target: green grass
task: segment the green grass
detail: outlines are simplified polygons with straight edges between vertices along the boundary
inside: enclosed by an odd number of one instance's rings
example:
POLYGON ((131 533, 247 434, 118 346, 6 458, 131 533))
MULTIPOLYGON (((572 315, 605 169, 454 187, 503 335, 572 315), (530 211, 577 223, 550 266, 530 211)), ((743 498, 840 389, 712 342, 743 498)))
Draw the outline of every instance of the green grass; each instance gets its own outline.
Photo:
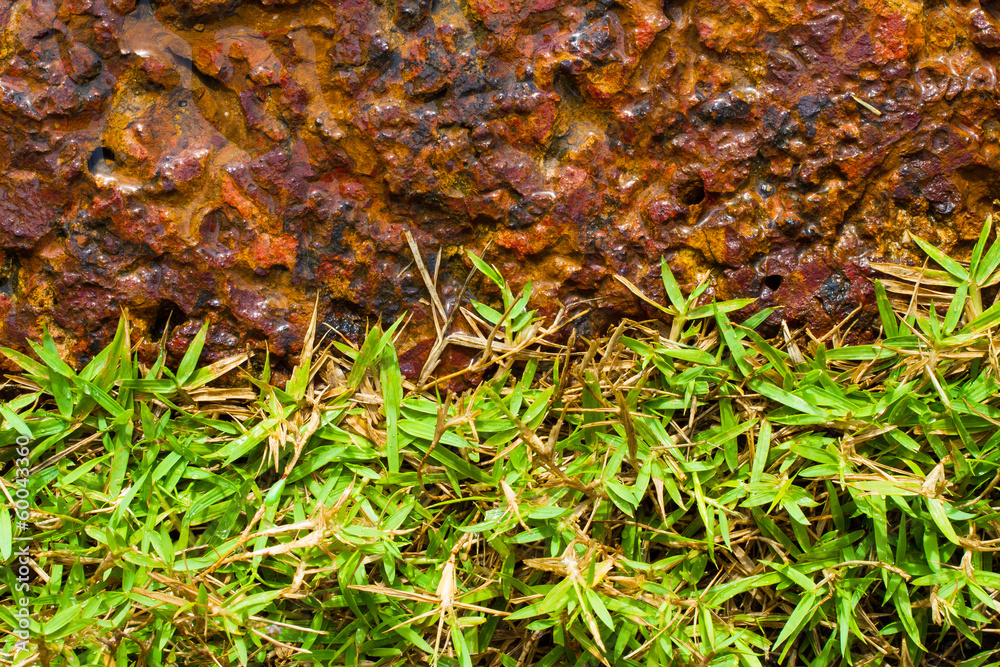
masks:
MULTIPOLYGON (((124 317, 114 342, 81 371, 68 367, 47 335, 30 358, 5 350, 24 370, 9 382, 0 427, 6 508, 0 515, 0 547, 3 557, 0 649, 14 651, 19 596, 26 600, 33 645, 20 664, 59 665, 537 665, 1000 665, 1000 572, 993 554, 1000 546, 1000 379, 995 342, 1000 306, 984 308, 983 293, 999 280, 1000 244, 987 248, 988 223, 968 265, 955 262, 919 240, 941 270, 881 267, 894 277, 877 286, 884 334, 872 345, 843 346, 843 330, 820 342, 801 331, 765 341, 754 329, 769 312, 737 325, 726 314, 747 303, 704 304, 704 285, 686 298, 664 264, 665 327, 625 321, 607 338, 560 347, 545 341, 565 321, 545 326, 527 306, 530 288, 515 296, 492 267, 476 258, 477 267, 503 290, 503 311, 478 302, 462 314, 482 333, 449 340, 483 350, 475 369, 487 378, 473 390, 454 396, 432 381, 418 387, 402 378, 393 345, 394 329, 373 328, 359 349, 309 336, 299 365, 283 389, 271 384, 269 367, 252 376, 244 356, 199 367, 204 328, 174 372, 160 358, 149 368, 138 362, 124 317), (29 545, 30 591, 16 592, 17 548, 29 545), (22 527, 13 506, 22 487, 30 505, 22 527)), ((456 314, 436 313, 443 328, 456 314)))

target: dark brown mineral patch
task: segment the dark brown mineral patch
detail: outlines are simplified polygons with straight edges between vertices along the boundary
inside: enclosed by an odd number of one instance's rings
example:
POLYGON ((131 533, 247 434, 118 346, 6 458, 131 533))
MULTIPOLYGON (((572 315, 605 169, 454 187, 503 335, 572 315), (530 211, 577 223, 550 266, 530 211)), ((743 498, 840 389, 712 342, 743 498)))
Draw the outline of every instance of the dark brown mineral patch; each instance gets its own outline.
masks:
MULTIPOLYGON (((873 322, 869 260, 917 261, 907 230, 962 255, 1000 194, 1000 136, 996 66, 1000 51, 1000 5, 994 0, 845 0, 797 2, 770 0, 284 0, 15 0, 0 4, 0 342, 20 346, 47 325, 69 355, 83 362, 106 342, 123 307, 150 336, 166 335, 170 350, 181 351, 206 317, 216 323, 206 352, 210 359, 266 344, 277 357, 294 356, 316 299, 324 327, 356 339, 370 322, 414 314, 403 356, 417 360, 432 331, 425 290, 404 237, 409 230, 438 272, 442 301, 453 302, 470 267, 464 250, 483 251, 518 288, 531 278, 542 314, 584 303, 595 311, 578 325, 591 332, 622 316, 651 314, 614 279, 617 272, 660 299, 659 260, 664 255, 687 289, 714 273, 717 297, 758 297, 755 307, 777 306, 773 318, 823 331, 858 310, 857 331, 873 322)), ((472 281, 469 294, 492 299, 486 282, 472 281)))

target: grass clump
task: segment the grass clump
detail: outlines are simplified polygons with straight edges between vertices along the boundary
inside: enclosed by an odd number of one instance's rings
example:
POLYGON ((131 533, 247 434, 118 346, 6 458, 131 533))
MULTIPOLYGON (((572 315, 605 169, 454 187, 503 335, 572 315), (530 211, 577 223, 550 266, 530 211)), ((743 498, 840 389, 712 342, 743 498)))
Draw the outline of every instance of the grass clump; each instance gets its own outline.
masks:
POLYGON ((489 373, 480 386, 456 396, 433 379, 434 354, 415 385, 401 377, 390 329, 373 328, 361 346, 315 344, 315 321, 299 365, 283 389, 243 371, 244 355, 198 368, 207 328, 198 334, 175 373, 160 358, 148 369, 137 361, 124 318, 113 343, 78 373, 63 362, 49 336, 34 347, 38 360, 5 350, 25 371, 9 381, 19 394, 0 408, 6 508, 0 515, 0 551, 8 560, 27 544, 30 591, 19 594, 15 567, 4 570, 0 648, 14 651, 21 594, 26 600, 31 649, 16 656, 23 665, 428 665, 504 667, 574 665, 997 665, 1000 510, 1000 377, 994 341, 1000 305, 984 308, 982 292, 999 280, 1000 244, 987 249, 988 223, 968 265, 951 260, 921 241, 942 270, 881 267, 894 278, 876 286, 885 334, 873 345, 843 346, 839 329, 822 339, 786 330, 778 340, 765 340, 754 329, 771 311, 736 325, 726 314, 748 302, 701 303, 702 287, 686 298, 663 265, 669 329, 626 320, 606 338, 553 346, 548 337, 563 321, 545 326, 490 266, 476 257, 476 266, 503 290, 503 312, 481 304, 447 314, 433 298, 440 343, 481 349, 474 371, 489 373), (476 334, 445 334, 459 313, 476 334), (226 374, 242 373, 243 386, 214 386, 226 374), (29 501, 21 521, 18 488, 29 501))

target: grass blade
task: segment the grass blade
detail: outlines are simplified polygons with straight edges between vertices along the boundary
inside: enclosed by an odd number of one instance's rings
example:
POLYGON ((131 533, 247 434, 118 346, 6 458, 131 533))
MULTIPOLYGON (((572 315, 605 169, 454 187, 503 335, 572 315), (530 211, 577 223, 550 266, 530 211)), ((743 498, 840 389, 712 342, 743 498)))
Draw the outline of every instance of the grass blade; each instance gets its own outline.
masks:
POLYGON ((957 261, 950 258, 937 248, 914 234, 910 234, 910 236, 924 252, 953 277, 957 281, 956 283, 969 280, 969 273, 957 261))
POLYGON ((179 385, 184 386, 193 373, 200 358, 205 342, 210 323, 206 318, 206 321, 190 343, 178 367, 176 377, 179 385))

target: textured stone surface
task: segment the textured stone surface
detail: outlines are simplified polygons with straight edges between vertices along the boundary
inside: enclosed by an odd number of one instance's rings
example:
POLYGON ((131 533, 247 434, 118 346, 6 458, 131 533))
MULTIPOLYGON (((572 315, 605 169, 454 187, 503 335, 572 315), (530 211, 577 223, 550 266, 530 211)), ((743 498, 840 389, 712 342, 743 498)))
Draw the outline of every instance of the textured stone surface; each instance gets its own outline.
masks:
MULTIPOLYGON (((452 303, 469 267, 461 250, 490 248, 487 257, 518 284, 533 279, 542 312, 581 303, 595 309, 582 334, 644 309, 612 276, 618 272, 660 297, 658 261, 664 253, 686 287, 715 272, 720 297, 754 296, 792 322, 823 331, 861 306, 859 330, 871 323, 870 259, 915 261, 907 229, 962 254, 1000 193, 996 63, 1000 48, 1000 2, 698 0, 569 2, 564 0, 143 0, 17 0, 0 5, 0 342, 19 346, 47 323, 60 343, 82 362, 106 341, 123 306, 154 336, 166 331, 172 351, 182 351, 205 317, 213 319, 209 358, 267 344, 278 357, 293 357, 317 294, 324 323, 355 338, 370 318, 415 314, 407 343, 418 357, 431 331, 425 293, 403 237, 408 229, 429 254, 442 247, 441 297, 452 303)), ((474 281, 472 291, 487 300, 487 285, 474 281)))

